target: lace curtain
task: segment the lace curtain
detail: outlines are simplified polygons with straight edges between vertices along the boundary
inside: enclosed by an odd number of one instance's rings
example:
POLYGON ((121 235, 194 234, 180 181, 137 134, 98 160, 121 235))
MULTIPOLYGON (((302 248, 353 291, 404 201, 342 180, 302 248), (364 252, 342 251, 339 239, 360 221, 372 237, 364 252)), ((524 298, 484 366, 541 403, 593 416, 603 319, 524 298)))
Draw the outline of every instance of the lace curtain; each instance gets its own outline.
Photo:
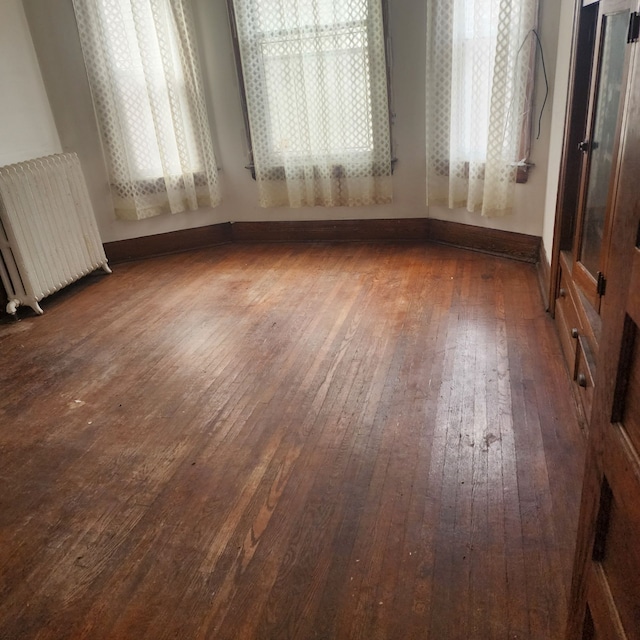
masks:
POLYGON ((427 71, 427 203, 482 212, 486 216, 506 215, 512 208, 518 161, 522 159, 522 135, 527 133, 531 70, 534 41, 531 31, 537 24, 537 0, 436 0, 428 2, 427 71))
POLYGON ((200 73, 187 0, 73 0, 92 96, 108 167, 116 216, 125 219, 141 219, 167 212, 175 213, 218 204, 220 199, 216 166, 201 84, 200 73))
POLYGON ((254 166, 262 206, 358 206, 391 202, 392 195, 387 81, 381 0, 233 0, 250 125, 254 166))

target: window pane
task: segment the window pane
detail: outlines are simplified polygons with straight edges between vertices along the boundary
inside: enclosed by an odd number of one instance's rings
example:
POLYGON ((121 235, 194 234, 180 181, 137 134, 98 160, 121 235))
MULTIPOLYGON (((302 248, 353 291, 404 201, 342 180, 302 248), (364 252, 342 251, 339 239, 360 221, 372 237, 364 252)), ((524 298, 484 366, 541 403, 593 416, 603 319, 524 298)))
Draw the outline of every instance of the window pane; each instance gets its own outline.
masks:
POLYGON ((124 137, 128 144, 129 161, 136 179, 153 179, 168 173, 179 176, 182 172, 178 140, 184 144, 193 161, 192 170, 201 170, 203 165, 191 120, 180 123, 180 131, 176 130, 172 109, 175 105, 181 113, 190 113, 184 73, 173 22, 167 30, 168 39, 161 42, 154 27, 155 19, 150 4, 143 2, 133 3, 129 0, 116 0, 112 2, 98 3, 104 26, 104 46, 108 64, 112 71, 113 89, 118 98, 124 137), (170 87, 167 83, 167 64, 174 84, 170 87), (136 28, 136 22, 146 28, 136 28), (165 60, 161 47, 165 47, 165 60))
POLYGON ((391 197, 391 155, 382 0, 233 0, 250 130, 255 173, 263 206, 355 206, 390 202, 391 197))
POLYGON ((367 35, 364 25, 347 29, 341 29, 319 35, 288 39, 271 38, 262 45, 262 55, 264 59, 272 149, 274 153, 306 154, 315 149, 323 149, 332 153, 341 153, 351 151, 372 151, 373 141, 369 68, 366 44, 367 35), (305 95, 304 105, 296 96, 305 95))
POLYGON ((480 0, 471 3, 458 1, 455 6, 455 23, 460 25, 457 40, 454 44, 454 81, 458 85, 453 93, 452 116, 452 130, 459 132, 450 154, 454 160, 474 162, 482 162, 486 161, 491 93, 491 80, 493 76, 497 38, 497 21, 492 21, 492 10, 495 3, 491 0, 480 0))
POLYGON ((584 266, 595 278, 600 267, 600 251, 603 238, 607 203, 614 159, 613 155, 621 95, 621 89, 625 60, 626 38, 629 21, 629 10, 607 17, 603 22, 604 36, 600 69, 601 75, 599 83, 594 127, 586 203, 583 226, 583 241, 580 259, 584 266))
POLYGON ((295 31, 306 29, 314 30, 320 27, 366 21, 368 9, 367 0, 346 0, 340 3, 333 0, 317 0, 313 2, 294 0, 256 0, 257 31, 261 33, 295 31))

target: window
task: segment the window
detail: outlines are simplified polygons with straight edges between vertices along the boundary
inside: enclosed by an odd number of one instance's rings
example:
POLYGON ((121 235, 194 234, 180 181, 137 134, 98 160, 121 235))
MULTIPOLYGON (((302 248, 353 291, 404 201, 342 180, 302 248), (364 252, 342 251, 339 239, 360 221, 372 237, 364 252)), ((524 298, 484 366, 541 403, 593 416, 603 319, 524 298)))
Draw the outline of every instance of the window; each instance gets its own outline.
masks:
POLYGON ((391 162, 387 81, 382 5, 380 0, 318 0, 313 3, 301 0, 235 0, 230 6, 236 27, 255 170, 263 206, 354 205, 389 202, 391 198, 391 162))
POLYGON ((491 84, 496 58, 492 55, 497 39, 497 23, 491 21, 491 11, 479 11, 482 7, 472 4, 462 14, 458 42, 453 54, 453 76, 456 86, 452 96, 452 114, 459 114, 459 135, 456 139, 456 144, 451 156, 472 162, 486 162, 491 92, 491 84))
POLYGON ((191 18, 184 0, 73 0, 98 123, 108 166, 116 214, 124 218, 142 218, 168 211, 175 212, 215 205, 218 201, 217 174, 200 81, 200 73, 191 31, 191 18))
POLYGON ((428 204, 479 211, 488 216, 505 215, 511 210, 515 183, 518 176, 518 165, 527 160, 530 119, 530 109, 536 36, 537 0, 435 0, 427 4, 427 126, 428 204))

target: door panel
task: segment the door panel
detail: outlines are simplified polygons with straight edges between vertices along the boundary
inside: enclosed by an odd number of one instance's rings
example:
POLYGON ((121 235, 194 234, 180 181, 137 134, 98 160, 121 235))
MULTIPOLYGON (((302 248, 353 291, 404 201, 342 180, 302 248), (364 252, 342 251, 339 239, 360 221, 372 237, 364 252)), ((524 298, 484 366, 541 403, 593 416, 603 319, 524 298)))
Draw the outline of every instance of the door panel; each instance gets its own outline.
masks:
POLYGON ((602 18, 602 42, 600 54, 600 71, 590 144, 591 154, 584 214, 582 240, 579 256, 579 260, 591 276, 595 279, 601 266, 600 261, 611 178, 614 168, 614 153, 618 130, 618 121, 625 64, 626 41, 629 21, 630 8, 610 14, 604 14, 602 18))
POLYGON ((602 330, 589 435, 588 459, 586 465, 567 634, 570 640, 585 640, 594 638, 640 640, 640 250, 636 247, 640 225, 640 190, 637 183, 640 170, 640 57, 638 45, 633 44, 627 110, 624 115, 620 151, 621 161, 618 188, 612 206, 611 248, 607 257, 609 267, 607 293, 602 299, 602 330))
POLYGON ((600 4, 596 39, 597 43, 595 80, 589 106, 586 138, 581 147, 585 153, 582 168, 582 183, 574 254, 575 258, 574 277, 595 309, 599 312, 601 292, 598 288, 599 275, 606 272, 606 254, 609 242, 611 218, 609 214, 614 199, 617 180, 619 134, 625 102, 625 92, 630 50, 627 43, 631 14, 637 4, 636 0, 603 0, 600 4))
MULTIPOLYGON (((604 357, 616 362, 615 383, 606 412, 595 412, 596 421, 605 415, 606 422, 593 425, 592 432, 592 468, 587 470, 587 474, 597 474, 601 479, 597 504, 592 521, 585 524, 582 533, 592 538, 590 557, 585 558, 586 607, 580 636, 569 635, 584 638, 596 637, 635 640, 640 638, 640 336, 635 314, 640 306, 640 290, 630 286, 627 294, 618 352, 605 353, 604 357), (601 447, 602 454, 598 464, 597 450, 601 447), (587 534, 587 527, 593 527, 593 533, 587 534)), ((634 247, 632 271, 640 270, 640 252, 634 247)))
POLYGON ((584 639, 595 637, 605 640, 626 640, 623 627, 615 608, 615 604, 602 568, 596 565, 591 568, 591 574, 589 578, 589 587, 587 611, 591 628, 587 627, 583 635, 584 639))
POLYGON ((624 474, 619 474, 612 483, 612 496, 606 520, 606 528, 602 533, 602 545, 601 556, 594 556, 594 565, 591 570, 598 573, 597 579, 600 583, 600 589, 609 595, 610 605, 606 618, 614 624, 614 628, 624 629, 625 633, 620 637, 637 638, 640 631, 640 602, 638 598, 640 591, 640 555, 636 538, 636 533, 640 524, 634 514, 618 497, 624 496, 629 490, 636 495, 638 485, 629 487, 625 486, 624 474))
POLYGON ((624 428, 635 450, 640 451, 640 337, 636 323, 629 316, 626 322, 624 343, 619 378, 618 389, 614 413, 621 416, 621 427, 624 428))

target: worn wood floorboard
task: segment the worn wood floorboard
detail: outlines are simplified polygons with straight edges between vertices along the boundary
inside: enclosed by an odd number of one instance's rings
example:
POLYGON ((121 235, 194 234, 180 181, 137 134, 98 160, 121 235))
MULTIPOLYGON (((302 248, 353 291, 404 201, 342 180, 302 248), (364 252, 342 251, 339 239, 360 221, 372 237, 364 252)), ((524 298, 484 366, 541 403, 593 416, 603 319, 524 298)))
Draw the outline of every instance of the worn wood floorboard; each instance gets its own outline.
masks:
POLYGON ((22 309, 19 320, 0 323, 0 639, 313 639, 553 639, 562 637, 579 501, 584 450, 558 340, 540 299, 534 266, 443 246, 374 244, 232 245, 116 266, 112 276, 94 275, 44 301, 43 318, 22 309))

